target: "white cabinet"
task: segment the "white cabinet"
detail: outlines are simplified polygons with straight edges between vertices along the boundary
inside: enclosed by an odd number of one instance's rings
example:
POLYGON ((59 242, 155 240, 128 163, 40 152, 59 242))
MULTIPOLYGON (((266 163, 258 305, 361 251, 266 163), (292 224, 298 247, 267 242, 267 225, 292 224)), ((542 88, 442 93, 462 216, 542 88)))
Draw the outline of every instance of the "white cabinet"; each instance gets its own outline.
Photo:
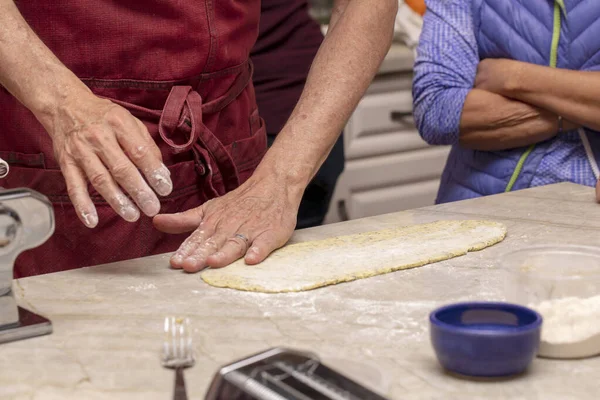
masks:
POLYGON ((354 219, 400 211, 400 210, 417 208, 433 204, 436 196, 440 180, 438 179, 405 184, 395 185, 382 188, 354 192, 346 205, 348 212, 354 219))
POLYGON ((449 151, 448 147, 430 146, 421 139, 412 120, 412 96, 411 92, 412 76, 412 52, 403 46, 394 44, 380 73, 375 79, 348 122, 344 132, 344 143, 346 162, 345 169, 338 182, 326 223, 329 223, 433 205, 438 189, 440 177, 449 151))
POLYGON ((376 93, 367 95, 362 99, 347 125, 345 131, 345 145, 346 159, 348 160, 385 154, 402 152, 427 147, 426 143, 415 133, 414 123, 411 116, 411 106, 412 98, 409 90, 403 90, 384 93, 376 93), (393 112, 400 112, 408 115, 400 122, 393 121, 391 117, 393 112))

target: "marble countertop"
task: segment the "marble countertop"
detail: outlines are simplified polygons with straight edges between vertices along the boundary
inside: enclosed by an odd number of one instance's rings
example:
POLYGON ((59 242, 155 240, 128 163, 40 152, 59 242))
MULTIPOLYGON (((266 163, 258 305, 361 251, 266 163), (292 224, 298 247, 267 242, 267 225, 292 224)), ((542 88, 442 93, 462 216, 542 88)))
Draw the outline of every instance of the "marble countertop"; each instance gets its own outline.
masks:
POLYGON ((329 365, 393 399, 403 400, 432 399, 456 400, 481 399, 597 399, 600 358, 576 361, 535 360, 527 374, 511 380, 490 382, 463 380, 448 375, 439 367, 429 342, 427 316, 432 309, 445 303, 467 300, 501 300, 505 298, 504 273, 497 263, 498 257, 507 251, 534 244, 570 243, 600 245, 600 206, 595 203, 593 189, 569 184, 562 184, 468 201, 367 218, 296 232, 294 242, 444 219, 489 219, 505 222, 509 233, 504 242, 483 251, 432 265, 296 294, 268 295, 213 288, 203 283, 199 276, 168 269, 168 255, 16 280, 15 291, 20 304, 51 319, 54 325, 53 335, 0 345, 0 399, 171 399, 174 376, 172 371, 163 369, 159 362, 163 317, 174 314, 188 316, 193 324, 197 362, 194 368, 185 371, 190 399, 202 399, 214 374, 220 366, 271 347, 283 346, 314 351, 329 365))

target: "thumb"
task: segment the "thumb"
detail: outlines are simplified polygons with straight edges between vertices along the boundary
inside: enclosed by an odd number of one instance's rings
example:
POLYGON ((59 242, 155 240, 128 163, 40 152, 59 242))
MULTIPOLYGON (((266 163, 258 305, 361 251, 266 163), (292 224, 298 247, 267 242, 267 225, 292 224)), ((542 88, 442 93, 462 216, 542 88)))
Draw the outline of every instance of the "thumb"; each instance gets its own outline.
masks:
POLYGON ((160 231, 171 234, 176 234, 188 232, 195 230, 201 224, 203 217, 202 207, 197 207, 180 213, 170 214, 162 214, 156 215, 153 219, 154 226, 160 231))
POLYGON ((280 248, 288 241, 291 234, 285 237, 285 234, 278 233, 273 231, 268 231, 261 234, 254 239, 251 246, 246 253, 245 258, 246 265, 255 265, 260 263, 266 259, 272 252, 280 248))

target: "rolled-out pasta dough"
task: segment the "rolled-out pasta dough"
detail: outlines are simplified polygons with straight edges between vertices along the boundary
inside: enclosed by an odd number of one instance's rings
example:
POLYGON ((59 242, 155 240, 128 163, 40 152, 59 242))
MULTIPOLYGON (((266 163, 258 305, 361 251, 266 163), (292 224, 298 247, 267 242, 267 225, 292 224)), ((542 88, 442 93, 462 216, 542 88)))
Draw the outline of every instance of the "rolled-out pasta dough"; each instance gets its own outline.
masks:
POLYGON ((437 222, 368 232, 299 243, 286 246, 273 253, 261 264, 250 266, 240 260, 227 267, 219 269, 207 269, 201 273, 201 278, 210 285, 247 291, 275 293, 303 291, 405 269, 417 267, 463 255, 471 251, 477 251, 502 241, 506 234, 506 228, 502 223, 487 221, 439 221, 437 222))

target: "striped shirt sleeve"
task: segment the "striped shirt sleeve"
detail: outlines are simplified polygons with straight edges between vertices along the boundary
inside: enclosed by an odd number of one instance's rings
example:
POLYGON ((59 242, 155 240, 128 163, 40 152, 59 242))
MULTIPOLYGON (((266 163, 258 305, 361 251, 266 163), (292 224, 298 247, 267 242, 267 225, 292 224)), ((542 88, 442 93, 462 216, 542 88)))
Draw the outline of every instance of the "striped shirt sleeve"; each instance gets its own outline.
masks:
POLYGON ((474 83, 479 58, 473 23, 471 0, 428 0, 422 31, 419 42, 414 70, 413 91, 414 115, 418 130, 425 141, 434 145, 449 145, 458 143, 460 119, 465 100, 474 83))

